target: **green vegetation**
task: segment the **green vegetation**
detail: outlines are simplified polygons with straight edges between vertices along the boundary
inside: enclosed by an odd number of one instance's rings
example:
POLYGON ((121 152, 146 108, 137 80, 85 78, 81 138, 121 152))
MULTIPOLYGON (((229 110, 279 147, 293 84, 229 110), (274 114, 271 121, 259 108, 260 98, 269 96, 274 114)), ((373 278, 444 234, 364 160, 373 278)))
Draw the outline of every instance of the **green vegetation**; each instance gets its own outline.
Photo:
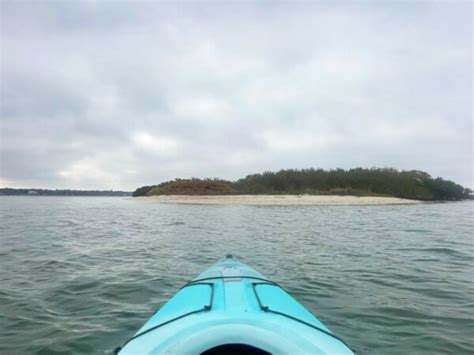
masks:
MULTIPOLYGON (((176 179, 176 180, 163 183, 156 186, 146 187, 145 195, 220 195, 238 194, 240 192, 235 189, 232 183, 227 181, 216 179, 176 179)), ((138 189, 133 195, 137 196, 138 189)))
POLYGON ((400 171, 390 168, 374 168, 370 169, 358 168, 348 170, 340 169, 326 171, 321 169, 310 169, 298 170, 281 170, 277 172, 267 172, 251 175, 233 182, 217 179, 178 179, 153 186, 145 186, 137 189, 132 196, 173 195, 218 195, 241 194, 295 194, 377 196, 390 196, 411 199, 422 200, 451 201, 472 198, 472 191, 453 182, 439 178, 433 178, 427 173, 415 170, 409 171, 400 171))

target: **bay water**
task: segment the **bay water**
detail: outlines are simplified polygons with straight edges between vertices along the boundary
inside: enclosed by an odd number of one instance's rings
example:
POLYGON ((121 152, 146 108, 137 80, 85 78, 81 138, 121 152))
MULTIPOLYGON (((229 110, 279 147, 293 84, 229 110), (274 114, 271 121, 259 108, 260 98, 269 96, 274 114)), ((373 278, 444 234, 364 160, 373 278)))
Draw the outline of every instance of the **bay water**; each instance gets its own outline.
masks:
POLYGON ((0 354, 110 353, 128 338, 170 297, 186 282, 227 254, 231 253, 282 286, 360 354, 440 353, 471 354, 474 350, 474 278, 473 201, 409 205, 359 206, 246 206, 157 204, 153 199, 124 197, 2 197, 0 201, 0 354))

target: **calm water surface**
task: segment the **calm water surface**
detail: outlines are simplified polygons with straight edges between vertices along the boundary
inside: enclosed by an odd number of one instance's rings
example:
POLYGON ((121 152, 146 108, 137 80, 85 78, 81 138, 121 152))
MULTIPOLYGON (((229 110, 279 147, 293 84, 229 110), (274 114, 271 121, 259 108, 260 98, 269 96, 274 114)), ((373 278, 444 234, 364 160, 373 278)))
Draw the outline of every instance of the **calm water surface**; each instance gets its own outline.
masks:
POLYGON ((361 354, 402 353, 472 353, 474 349, 474 283, 473 202, 402 206, 351 206, 281 207, 166 205, 144 199, 95 197, 0 197, 0 354, 109 353, 137 330, 154 311, 186 282, 229 252, 280 284, 361 354))

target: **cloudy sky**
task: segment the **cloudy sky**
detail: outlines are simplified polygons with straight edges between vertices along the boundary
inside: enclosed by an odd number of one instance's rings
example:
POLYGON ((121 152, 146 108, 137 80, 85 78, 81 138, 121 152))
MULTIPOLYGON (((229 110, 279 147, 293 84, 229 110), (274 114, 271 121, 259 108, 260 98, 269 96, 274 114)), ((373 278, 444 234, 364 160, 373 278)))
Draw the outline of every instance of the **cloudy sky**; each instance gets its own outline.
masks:
POLYGON ((472 187, 472 5, 470 1, 376 2, 301 2, 295 3, 247 2, 111 2, 7 1, 1 0, 1 89, 0 186, 22 187, 128 189, 179 177, 217 177, 233 179, 253 173, 284 168, 390 167, 421 170, 472 187))

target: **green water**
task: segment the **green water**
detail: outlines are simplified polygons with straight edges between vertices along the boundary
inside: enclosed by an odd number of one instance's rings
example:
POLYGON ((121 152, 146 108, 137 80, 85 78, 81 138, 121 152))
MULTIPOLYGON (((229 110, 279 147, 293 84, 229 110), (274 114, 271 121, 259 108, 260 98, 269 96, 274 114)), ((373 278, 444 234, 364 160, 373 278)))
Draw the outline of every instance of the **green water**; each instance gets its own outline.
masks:
POLYGON ((350 206, 280 207, 161 205, 145 199, 102 197, 0 197, 0 354, 109 353, 137 330, 154 311, 187 281, 228 253, 232 253, 262 273, 280 284, 361 354, 440 353, 472 353, 474 349, 474 279, 473 202, 398 206, 350 206))

